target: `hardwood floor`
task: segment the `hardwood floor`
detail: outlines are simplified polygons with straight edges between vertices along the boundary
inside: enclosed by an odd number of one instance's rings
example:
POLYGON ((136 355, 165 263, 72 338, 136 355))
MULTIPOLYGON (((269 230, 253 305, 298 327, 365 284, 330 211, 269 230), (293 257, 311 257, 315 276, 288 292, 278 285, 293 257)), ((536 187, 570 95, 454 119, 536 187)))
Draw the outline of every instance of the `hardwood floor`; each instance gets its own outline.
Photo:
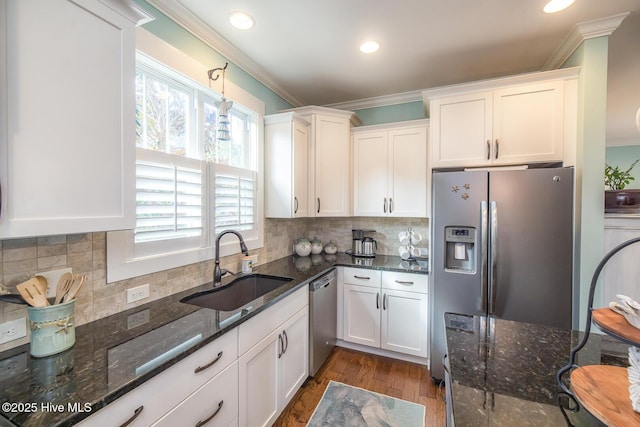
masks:
POLYGON ((346 349, 337 346, 314 378, 310 378, 294 397, 288 406, 274 424, 274 426, 283 427, 305 426, 321 398, 328 383, 332 380, 424 405, 426 409, 425 427, 445 427, 445 406, 441 396, 445 390, 439 391, 437 386, 432 383, 429 370, 425 366, 417 364, 346 349))

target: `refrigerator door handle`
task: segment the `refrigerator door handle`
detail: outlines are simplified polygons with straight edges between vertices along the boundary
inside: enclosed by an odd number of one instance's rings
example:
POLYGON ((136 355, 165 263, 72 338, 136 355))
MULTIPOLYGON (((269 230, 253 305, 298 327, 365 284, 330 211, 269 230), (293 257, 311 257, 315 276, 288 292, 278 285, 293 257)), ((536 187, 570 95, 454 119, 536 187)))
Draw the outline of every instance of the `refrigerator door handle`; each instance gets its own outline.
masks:
POLYGON ((497 278, 497 244, 498 222, 497 203, 493 200, 490 204, 490 218, 491 222, 490 231, 490 248, 491 268, 489 292, 489 314, 495 314, 497 278))
POLYGON ((481 258, 480 262, 481 274, 481 290, 480 288, 481 310, 483 313, 487 313, 487 301, 488 279, 488 265, 487 248, 488 212, 487 201, 481 201, 481 219, 480 223, 481 245, 481 258))

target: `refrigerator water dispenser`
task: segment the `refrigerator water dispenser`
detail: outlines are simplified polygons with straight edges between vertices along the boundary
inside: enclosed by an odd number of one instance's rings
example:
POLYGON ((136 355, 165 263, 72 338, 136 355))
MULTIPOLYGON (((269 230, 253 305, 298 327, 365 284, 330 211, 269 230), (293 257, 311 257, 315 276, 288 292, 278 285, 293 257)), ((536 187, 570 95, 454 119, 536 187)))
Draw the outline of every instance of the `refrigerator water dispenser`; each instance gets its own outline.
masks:
POLYGON ((446 250, 445 257, 445 270, 452 272, 468 273, 472 274, 476 272, 476 249, 478 245, 476 245, 476 229, 473 227, 459 227, 447 226, 445 229, 445 246, 446 250))

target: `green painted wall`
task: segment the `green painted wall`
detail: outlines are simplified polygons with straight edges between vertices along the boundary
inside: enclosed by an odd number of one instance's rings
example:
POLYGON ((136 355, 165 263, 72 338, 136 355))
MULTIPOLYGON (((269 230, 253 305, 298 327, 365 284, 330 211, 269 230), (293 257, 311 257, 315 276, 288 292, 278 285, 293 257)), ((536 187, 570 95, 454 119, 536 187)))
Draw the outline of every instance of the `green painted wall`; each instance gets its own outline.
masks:
POLYGON ((225 78, 264 102, 266 114, 272 114, 284 109, 292 108, 292 105, 213 49, 145 1, 141 0, 134 0, 146 11, 156 19, 142 26, 147 30, 203 64, 210 64, 212 68, 224 66, 225 61, 230 63, 225 73, 225 78))
MULTIPOLYGON (((590 281, 596 266, 603 255, 604 240, 604 174, 606 133, 605 132, 608 52, 608 36, 585 40, 562 67, 581 66, 578 88, 578 125, 576 155, 576 253, 574 281, 574 327, 583 329, 585 325, 590 281)), ((596 306, 600 305, 599 297, 596 306)))
MULTIPOLYGON (((612 167, 619 166, 621 170, 625 170, 630 167, 633 162, 637 159, 640 159, 640 145, 634 145, 632 146, 612 147, 606 148, 606 163, 612 167)), ((640 189, 640 161, 630 172, 634 179, 626 188, 629 189, 640 189)))
POLYGON ((422 100, 408 103, 386 106, 357 110, 354 111, 362 121, 362 125, 372 125, 419 119, 425 119, 425 114, 422 100))

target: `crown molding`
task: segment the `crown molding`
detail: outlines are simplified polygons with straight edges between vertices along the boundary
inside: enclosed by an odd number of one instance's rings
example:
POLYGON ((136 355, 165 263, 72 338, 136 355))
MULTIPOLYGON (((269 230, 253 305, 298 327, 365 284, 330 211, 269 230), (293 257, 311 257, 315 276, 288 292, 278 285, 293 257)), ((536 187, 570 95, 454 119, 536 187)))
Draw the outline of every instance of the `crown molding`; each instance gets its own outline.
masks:
POLYGON ((412 91, 401 93, 381 96, 330 104, 324 105, 325 107, 349 110, 358 110, 401 104, 413 102, 422 101, 422 91, 412 91))
POLYGON ((620 25, 626 17, 630 15, 630 11, 620 14, 608 17, 576 24, 557 49, 543 66, 542 71, 550 70, 558 68, 566 61, 585 40, 598 37, 611 35, 620 25))
POLYGON ((172 0, 147 0, 148 2, 211 48, 225 57, 231 62, 246 72, 252 77, 264 85, 276 94, 294 106, 301 106, 305 105, 302 101, 282 86, 272 79, 267 71, 254 61, 185 7, 180 1, 172 0))

